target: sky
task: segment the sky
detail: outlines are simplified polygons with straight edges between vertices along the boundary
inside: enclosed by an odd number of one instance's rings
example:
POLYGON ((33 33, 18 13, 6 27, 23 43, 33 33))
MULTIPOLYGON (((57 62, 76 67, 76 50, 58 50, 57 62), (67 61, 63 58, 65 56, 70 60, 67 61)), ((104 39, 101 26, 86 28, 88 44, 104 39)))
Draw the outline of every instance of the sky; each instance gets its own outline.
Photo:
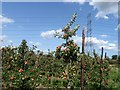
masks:
POLYGON ((76 22, 71 26, 71 30, 77 24, 81 25, 80 26, 80 27, 76 33, 76 36, 72 37, 76 44, 78 44, 81 48, 81 34, 83 27, 87 27, 87 17, 90 12, 91 14, 91 18, 92 22, 91 24, 92 34, 92 38, 91 38, 93 46, 92 46, 100 56, 101 52, 101 47, 103 47, 105 52, 107 52, 108 56, 112 56, 114 54, 118 54, 118 29, 120 25, 118 25, 118 10, 117 3, 115 2, 87 2, 76 2, 69 2, 69 0, 63 2, 3 2, 2 5, 2 13, 0 16, 0 23, 2 23, 2 27, 1 25, 0 28, 2 31, 2 35, 0 35, 0 39, 2 42, 1 46, 5 46, 10 45, 16 46, 20 45, 21 41, 24 39, 26 40, 28 45, 32 47, 33 44, 37 46, 37 50, 41 50, 45 52, 47 52, 48 49, 53 50, 64 42, 65 41, 54 37, 54 34, 56 31, 61 32, 62 28, 70 21, 71 17, 74 13, 78 13, 77 14, 76 22))

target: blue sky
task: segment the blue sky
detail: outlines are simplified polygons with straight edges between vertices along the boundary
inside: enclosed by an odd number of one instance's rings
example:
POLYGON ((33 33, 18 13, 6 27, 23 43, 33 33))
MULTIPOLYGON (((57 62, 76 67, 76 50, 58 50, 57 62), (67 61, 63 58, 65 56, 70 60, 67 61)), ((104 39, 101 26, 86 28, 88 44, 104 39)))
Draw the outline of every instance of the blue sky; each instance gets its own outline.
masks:
POLYGON ((91 19, 92 21, 92 35, 93 49, 94 47, 99 54, 100 54, 100 48, 103 46, 110 57, 113 54, 117 54, 118 33, 117 30, 117 19, 116 12, 115 10, 110 8, 109 5, 113 8, 115 8, 113 4, 111 3, 107 5, 103 3, 95 3, 91 4, 88 2, 82 3, 64 2, 44 2, 46 3, 40 2, 35 3, 31 2, 32 3, 28 2, 10 3, 4 3, 6 2, 2 3, 2 14, 0 17, 4 18, 1 20, 2 24, 2 32, 3 46, 12 44, 13 43, 14 46, 18 46, 21 42, 23 39, 27 40, 29 47, 33 44, 37 45, 38 49, 45 51, 49 49, 51 50, 55 50, 56 46, 60 45, 61 43, 65 41, 55 38, 54 39, 53 33, 54 35, 55 31, 59 31, 68 23, 71 18, 72 14, 76 12, 77 13, 77 17, 76 21, 71 28, 71 29, 77 24, 81 25, 80 26, 79 30, 77 32, 77 36, 73 37, 74 41, 81 47, 81 34, 83 26, 87 27, 86 26, 87 22, 87 16, 90 11, 92 15, 91 19))

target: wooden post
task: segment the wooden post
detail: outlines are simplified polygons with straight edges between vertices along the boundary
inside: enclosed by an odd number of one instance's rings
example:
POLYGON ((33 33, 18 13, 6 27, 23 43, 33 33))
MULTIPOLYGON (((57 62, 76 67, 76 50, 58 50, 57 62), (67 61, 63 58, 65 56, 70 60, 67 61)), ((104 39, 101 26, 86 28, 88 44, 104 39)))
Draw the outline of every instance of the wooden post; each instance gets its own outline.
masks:
POLYGON ((82 34, 82 56, 83 54, 81 61, 81 90, 84 90, 84 66, 85 68, 84 63, 84 48, 85 38, 84 29, 83 27, 82 34))
POLYGON ((83 27, 82 34, 82 54, 84 54, 84 47, 85 39, 85 34, 84 33, 85 31, 83 27))
POLYGON ((102 48, 101 56, 100 65, 100 90, 102 89, 102 74, 103 66, 102 68, 103 60, 103 46, 102 48))
POLYGON ((105 60, 107 57, 107 53, 105 51, 105 60))

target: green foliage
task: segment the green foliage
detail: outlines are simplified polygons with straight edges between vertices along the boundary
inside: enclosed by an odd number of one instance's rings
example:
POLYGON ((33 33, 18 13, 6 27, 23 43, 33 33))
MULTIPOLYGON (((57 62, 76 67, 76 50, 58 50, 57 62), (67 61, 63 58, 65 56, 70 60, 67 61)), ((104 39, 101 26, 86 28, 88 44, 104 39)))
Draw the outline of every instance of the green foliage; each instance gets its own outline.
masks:
POLYGON ((100 68, 100 57, 94 52, 94 57, 90 57, 89 55, 85 55, 83 56, 81 53, 79 57, 78 55, 78 60, 70 63, 65 63, 63 59, 56 59, 53 52, 49 52, 48 54, 43 54, 42 52, 38 51, 37 53, 33 52, 33 49, 31 49, 27 46, 27 42, 23 46, 23 41, 20 46, 15 48, 9 46, 1 49, 2 51, 2 66, 3 71, 2 75, 3 83, 3 89, 17 88, 21 89, 30 88, 38 88, 51 87, 55 88, 60 87, 71 87, 75 88, 76 87, 80 87, 81 67, 80 65, 81 59, 82 57, 85 57, 85 63, 84 80, 85 78, 84 86, 90 88, 99 88, 100 84, 99 85, 100 79, 100 69, 102 70, 102 86, 103 88, 107 88, 112 87, 110 88, 115 88, 119 87, 118 85, 119 81, 120 81, 116 75, 117 75, 117 70, 112 70, 112 68, 109 74, 110 67, 109 69, 108 58, 104 59, 103 61, 102 68, 100 68), (19 54, 23 51, 24 54, 19 54), (22 49, 24 48, 25 50, 22 49))
POLYGON ((111 69, 109 73, 109 85, 108 83, 109 88, 114 88, 119 89, 120 87, 120 77, 119 68, 114 66, 111 66, 111 69))
POLYGON ((116 60, 109 60, 109 64, 113 65, 117 65, 118 63, 118 61, 116 60))
POLYGON ((84 74, 85 79, 85 83, 86 87, 98 89, 100 86, 100 79, 102 79, 102 88, 108 88, 108 82, 109 84, 108 80, 109 68, 109 63, 107 59, 107 58, 103 60, 103 63, 101 67, 100 66, 100 62, 101 58, 96 54, 95 49, 93 53, 94 57, 94 58, 89 56, 89 53, 88 55, 84 55, 85 59, 85 76, 84 74), (100 74, 100 69, 102 72, 102 77, 100 74))
POLYGON ((29 75, 30 75, 29 72, 31 68, 35 63, 35 55, 33 51, 30 51, 29 47, 27 46, 27 42, 24 40, 23 40, 20 46, 15 48, 9 46, 4 48, 2 48, 2 62, 3 60, 2 64, 3 68, 3 86, 6 88, 14 87, 19 88, 29 87, 30 86, 26 83, 28 82, 30 78, 29 75), (6 82, 7 84, 8 85, 4 85, 6 82))
POLYGON ((76 35, 76 31, 78 30, 79 26, 80 25, 76 25, 76 27, 75 27, 71 30, 70 31, 70 27, 75 21, 77 14, 75 13, 69 23, 64 27, 62 31, 63 33, 63 35, 61 35, 58 33, 54 34, 56 35, 54 36, 65 40, 66 42, 56 48, 56 53, 55 54, 56 58, 61 59, 61 58, 66 62, 74 61, 78 60, 78 56, 80 49, 79 51, 80 47, 76 46, 78 45, 74 43, 72 39, 71 41, 71 37, 76 35))
POLYGON ((43 54, 43 52, 37 51, 37 53, 33 52, 36 48, 37 47, 33 45, 33 47, 31 48, 27 46, 27 44, 26 40, 23 40, 20 45, 21 46, 15 47, 7 46, 1 49, 2 53, 2 71, 3 71, 2 75, 2 79, 3 81, 2 86, 4 90, 9 90, 20 89, 20 90, 33 88, 32 89, 48 87, 59 88, 63 87, 65 88, 69 87, 74 88, 79 87, 81 86, 80 82, 81 72, 81 58, 85 57, 84 58, 85 65, 84 76, 84 87, 87 88, 95 88, 95 90, 99 88, 100 86, 100 78, 102 78, 102 88, 120 88, 119 85, 120 80, 116 75, 118 74, 116 69, 111 69, 110 71, 109 65, 109 61, 108 63, 109 58, 104 58, 103 63, 100 68, 100 61, 101 59, 96 53, 94 49, 94 57, 89 57, 91 56, 83 54, 85 55, 79 53, 80 46, 79 48, 71 39, 72 36, 74 36, 79 26, 77 26, 72 30, 70 30, 70 26, 72 25, 75 20, 76 16, 76 14, 74 14, 72 19, 71 20, 63 30, 64 34, 62 35, 56 34, 56 36, 65 40, 66 42, 62 44, 63 45, 57 47, 55 52, 56 53, 48 51, 50 52, 47 54, 43 54), (102 72, 102 76, 100 76, 100 69, 102 72))
POLYGON ((118 55, 117 57, 117 55, 112 55, 112 59, 117 60, 118 55))

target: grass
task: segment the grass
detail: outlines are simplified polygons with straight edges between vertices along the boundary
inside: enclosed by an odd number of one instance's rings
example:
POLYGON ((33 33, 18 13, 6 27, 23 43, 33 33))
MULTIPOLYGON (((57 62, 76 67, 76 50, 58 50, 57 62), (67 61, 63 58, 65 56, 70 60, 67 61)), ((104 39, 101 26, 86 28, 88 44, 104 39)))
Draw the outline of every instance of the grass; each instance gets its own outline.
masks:
POLYGON ((120 90, 120 75, 119 68, 115 65, 108 65, 110 66, 109 79, 109 88, 116 88, 120 90))

